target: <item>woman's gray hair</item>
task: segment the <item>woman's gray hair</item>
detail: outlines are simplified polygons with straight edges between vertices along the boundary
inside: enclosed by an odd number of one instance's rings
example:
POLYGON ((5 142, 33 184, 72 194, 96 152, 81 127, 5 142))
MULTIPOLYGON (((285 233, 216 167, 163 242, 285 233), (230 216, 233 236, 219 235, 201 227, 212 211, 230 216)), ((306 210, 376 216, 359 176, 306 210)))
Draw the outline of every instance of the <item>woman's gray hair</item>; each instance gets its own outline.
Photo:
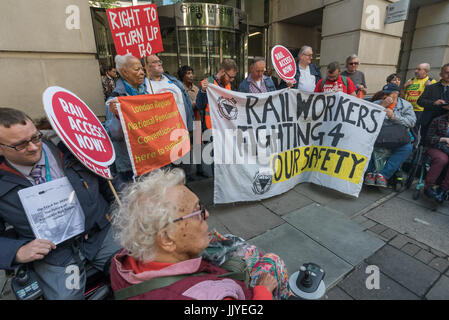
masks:
POLYGON ((185 174, 183 170, 179 169, 164 170, 159 169, 144 177, 140 178, 137 182, 129 184, 121 194, 121 206, 115 204, 112 213, 112 223, 114 238, 121 246, 127 250, 130 255, 139 261, 146 262, 153 260, 155 256, 155 251, 156 237, 159 231, 171 223, 176 217, 176 212, 174 204, 167 202, 166 193, 169 188, 176 185, 185 184, 185 174))
POLYGON ((123 77, 122 71, 124 67, 128 64, 129 60, 135 57, 130 53, 128 53, 124 55, 116 55, 115 58, 116 69, 121 76, 123 77))
POLYGON ((355 54, 353 54, 349 56, 346 58, 346 66, 347 66, 349 62, 355 59, 359 59, 359 57, 355 54))

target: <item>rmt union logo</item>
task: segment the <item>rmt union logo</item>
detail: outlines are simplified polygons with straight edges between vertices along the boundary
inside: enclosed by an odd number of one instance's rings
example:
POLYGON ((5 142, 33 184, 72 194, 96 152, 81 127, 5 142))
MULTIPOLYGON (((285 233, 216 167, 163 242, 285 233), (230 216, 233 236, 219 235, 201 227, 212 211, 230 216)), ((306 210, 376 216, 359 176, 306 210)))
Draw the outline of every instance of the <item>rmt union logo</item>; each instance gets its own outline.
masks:
POLYGON ((260 169, 255 175, 253 181, 253 185, 252 189, 254 193, 260 195, 265 193, 269 191, 271 187, 272 184, 273 174, 271 169, 260 169))
POLYGON ((218 102, 218 110, 221 117, 228 120, 236 120, 238 115, 238 109, 236 106, 236 100, 233 98, 228 98, 220 97, 217 102, 218 102))

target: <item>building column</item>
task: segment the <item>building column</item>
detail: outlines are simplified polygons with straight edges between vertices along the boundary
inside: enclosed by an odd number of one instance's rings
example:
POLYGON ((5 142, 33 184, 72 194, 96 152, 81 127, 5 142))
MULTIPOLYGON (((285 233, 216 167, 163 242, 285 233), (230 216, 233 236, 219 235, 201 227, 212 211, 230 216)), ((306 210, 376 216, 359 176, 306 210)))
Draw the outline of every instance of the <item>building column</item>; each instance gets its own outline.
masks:
POLYGON ((325 0, 324 5, 321 48, 321 72, 325 74, 327 64, 333 61, 338 61, 342 66, 342 70, 345 70, 345 63, 346 57, 352 54, 358 54, 360 61, 359 70, 365 73, 369 95, 379 91, 385 83, 386 77, 390 74, 396 72, 401 44, 401 39, 404 27, 404 22, 384 25, 387 5, 392 1, 380 0, 325 0))
POLYGON ((449 4, 447 1, 441 3, 420 7, 417 13, 416 24, 413 34, 411 46, 410 56, 406 65, 406 80, 414 76, 414 70, 418 64, 426 62, 431 64, 430 76, 438 81, 441 66, 449 62, 449 4))
POLYGON ((15 0, 13 1, 0 1, 0 11, 2 15, 0 22, 0 69, 2 73, 0 80, 0 95, 1 105, 19 109, 25 112, 33 119, 44 117, 45 113, 42 104, 42 94, 48 86, 60 86, 75 93, 99 116, 103 116, 105 112, 99 65, 96 56, 97 52, 89 4, 84 0, 15 0))

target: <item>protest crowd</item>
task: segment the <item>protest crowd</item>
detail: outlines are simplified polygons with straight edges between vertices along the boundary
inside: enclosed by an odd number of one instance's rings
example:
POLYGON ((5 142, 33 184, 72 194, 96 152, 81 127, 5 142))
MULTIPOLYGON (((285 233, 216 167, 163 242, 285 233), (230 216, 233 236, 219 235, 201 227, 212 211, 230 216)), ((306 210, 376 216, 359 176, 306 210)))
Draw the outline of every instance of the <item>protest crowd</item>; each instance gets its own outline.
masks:
MULTIPOLYGON (((320 100, 324 107, 321 116, 336 123, 328 136, 334 135, 334 143, 323 151, 323 135, 315 135, 312 127, 308 137, 302 137, 303 127, 288 128, 293 134, 282 150, 302 149, 291 154, 291 159, 299 162, 300 154, 321 162, 313 167, 313 160, 307 162, 302 169, 292 163, 291 172, 326 170, 326 161, 336 162, 335 175, 350 160, 347 182, 361 174, 360 184, 387 189, 393 182, 397 173, 420 146, 430 167, 425 176, 424 194, 441 205, 449 194, 449 97, 449 62, 441 67, 439 75, 429 75, 430 65, 424 62, 416 66, 415 77, 401 80, 398 74, 388 76, 383 87, 375 89, 376 94, 369 96, 365 74, 357 69, 363 61, 353 53, 344 61, 333 61, 326 66, 324 75, 312 62, 314 55, 312 46, 303 45, 295 58, 296 72, 291 80, 275 78, 269 57, 256 57, 250 64, 248 76, 239 83, 234 82, 240 70, 233 59, 223 59, 216 73, 208 75, 199 83, 194 83, 194 69, 187 65, 180 67, 176 76, 164 72, 164 60, 155 53, 138 59, 130 53, 115 56, 115 65, 109 66, 102 78, 106 118, 104 127, 115 149, 115 161, 111 167, 112 181, 120 199, 120 204, 106 180, 82 165, 58 137, 51 134, 51 127, 38 126, 28 115, 19 110, 6 107, 0 109, 0 269, 11 270, 25 264, 36 278, 45 298, 79 300, 84 299, 89 266, 103 273, 109 280, 116 299, 137 299, 262 300, 293 298, 284 261, 275 253, 267 253, 237 237, 230 238, 208 229, 207 220, 210 214, 197 195, 186 186, 186 182, 207 176, 201 162, 192 163, 196 129, 204 139, 207 131, 220 125, 213 115, 218 101, 208 90, 215 90, 228 100, 220 112, 232 118, 236 105, 246 104, 248 126, 263 123, 271 112, 278 118, 289 119, 294 103, 289 95, 293 91, 304 114, 297 114, 296 121, 319 116, 315 108, 320 100), (77 197, 74 216, 80 216, 82 230, 69 238, 63 238, 71 228, 48 227, 64 234, 60 243, 36 237, 33 229, 43 216, 31 222, 22 203, 27 195, 31 200, 33 195, 24 191, 65 177, 77 197), (154 164, 155 154, 162 155, 164 150, 138 154, 129 142, 132 133, 155 123, 168 121, 174 116, 173 129, 180 128, 186 133, 176 137, 187 150, 178 150, 185 162, 167 161, 154 164), (373 141, 372 153, 362 158, 343 153, 337 147, 343 121, 361 130, 373 141), (75 288, 67 286, 67 268, 70 264, 79 268, 80 285, 75 288), (145 122, 143 111, 162 109, 168 100, 175 108, 163 116, 155 113, 150 122, 145 122), (165 99, 138 105, 128 101, 159 94, 165 99), (275 97, 268 94, 283 90, 277 97, 286 108, 279 115, 273 106, 275 97), (339 108, 348 103, 352 111, 345 115, 331 108, 333 102, 339 108), (265 99, 264 112, 254 111, 251 102, 265 99), (138 164, 154 161, 144 174, 139 174, 138 164), (304 150, 301 141, 314 140, 304 150), (229 267, 233 262, 242 268, 237 271, 229 267), (359 116, 357 121, 350 118, 351 112, 359 116), (130 111, 125 119, 124 109, 128 106, 130 111), (337 155, 339 160, 328 160, 337 155)), ((215 133, 199 142, 199 150, 221 138, 215 133)), ((162 134, 158 131, 138 140, 137 145, 154 140, 162 134)), ((269 187, 260 181, 254 184, 255 194, 267 192, 269 187)), ((212 173, 222 172, 216 179, 227 175, 221 164, 212 163, 212 173)), ((274 172, 276 182, 289 178, 287 172, 274 172)), ((286 154, 274 160, 286 164, 290 156, 286 154)), ((66 197, 72 204, 73 196, 69 192, 66 197)))

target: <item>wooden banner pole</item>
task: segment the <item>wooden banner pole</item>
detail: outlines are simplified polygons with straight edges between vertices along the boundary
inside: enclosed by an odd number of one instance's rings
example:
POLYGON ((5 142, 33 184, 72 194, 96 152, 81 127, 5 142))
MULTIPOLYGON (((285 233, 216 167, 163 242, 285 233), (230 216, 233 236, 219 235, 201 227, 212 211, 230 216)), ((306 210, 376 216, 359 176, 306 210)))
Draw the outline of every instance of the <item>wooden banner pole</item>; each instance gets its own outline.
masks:
POLYGON ((111 180, 108 180, 108 183, 113 193, 115 198, 116 198, 116 200, 120 207, 122 206, 122 204, 114 187, 111 182, 111 180))

